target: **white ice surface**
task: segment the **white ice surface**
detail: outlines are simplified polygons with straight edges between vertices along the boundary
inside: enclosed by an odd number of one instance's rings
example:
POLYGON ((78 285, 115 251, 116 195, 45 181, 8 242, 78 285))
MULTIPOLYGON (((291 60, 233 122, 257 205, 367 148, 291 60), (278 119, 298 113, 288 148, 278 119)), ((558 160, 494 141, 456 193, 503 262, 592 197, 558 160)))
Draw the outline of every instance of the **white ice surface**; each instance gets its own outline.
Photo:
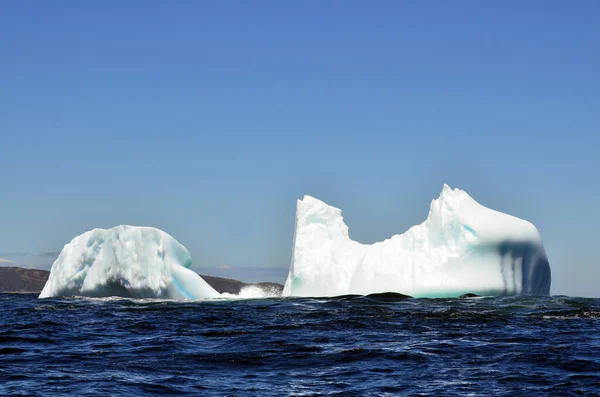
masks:
POLYGON ((454 297, 466 293, 496 296, 522 294, 549 295, 551 276, 550 267, 538 230, 530 222, 483 207, 462 190, 452 189, 445 185, 438 199, 432 201, 428 217, 422 224, 414 226, 405 233, 371 245, 363 244, 351 240, 340 210, 310 196, 298 201, 292 259, 289 273, 282 296, 333 296, 349 294, 366 294, 384 292, 396 292, 416 297, 454 297))
POLYGON ((168 234, 158 229, 150 227, 118 226, 110 229, 94 229, 74 238, 70 243, 65 246, 52 266, 49 277, 39 297, 76 296, 101 297, 115 296, 137 298, 157 298, 181 300, 219 297, 220 295, 197 274, 190 269, 191 257, 187 249, 168 234))

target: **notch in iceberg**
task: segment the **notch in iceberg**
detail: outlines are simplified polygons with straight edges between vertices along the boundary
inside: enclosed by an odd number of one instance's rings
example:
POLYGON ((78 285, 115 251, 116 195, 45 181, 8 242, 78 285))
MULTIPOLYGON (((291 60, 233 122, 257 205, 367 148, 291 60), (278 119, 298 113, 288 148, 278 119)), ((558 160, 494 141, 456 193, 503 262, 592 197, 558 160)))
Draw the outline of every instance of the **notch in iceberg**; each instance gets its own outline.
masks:
POLYGON ((121 225, 110 229, 94 229, 76 237, 64 247, 52 266, 49 277, 39 297, 76 296, 101 297, 115 296, 137 298, 159 298, 180 300, 219 297, 220 295, 197 274, 190 269, 191 257, 187 249, 168 234, 156 228, 128 226, 121 225))
POLYGON ((387 292, 396 292, 417 297, 457 297, 466 293, 490 296, 525 294, 548 295, 551 281, 550 266, 538 230, 529 222, 485 207, 478 203, 465 192, 445 185, 439 197, 432 201, 428 217, 422 224, 414 226, 405 233, 371 245, 363 244, 351 240, 340 210, 308 195, 297 202, 296 221, 291 265, 282 296, 330 296, 387 292))

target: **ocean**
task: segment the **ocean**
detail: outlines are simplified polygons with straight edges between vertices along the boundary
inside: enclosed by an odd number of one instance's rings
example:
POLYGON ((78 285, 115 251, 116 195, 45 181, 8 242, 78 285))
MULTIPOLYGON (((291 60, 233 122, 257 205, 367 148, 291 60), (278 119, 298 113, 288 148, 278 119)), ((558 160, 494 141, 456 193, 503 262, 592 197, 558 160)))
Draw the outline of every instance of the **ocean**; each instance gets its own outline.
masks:
POLYGON ((72 298, 38 300, 36 295, 0 294, 0 395, 47 396, 143 396, 147 395, 256 396, 311 396, 315 395, 372 396, 555 396, 600 394, 600 299, 573 298, 564 296, 446 299, 407 299, 395 294, 381 294, 362 297, 239 299, 186 302, 149 300, 72 298))

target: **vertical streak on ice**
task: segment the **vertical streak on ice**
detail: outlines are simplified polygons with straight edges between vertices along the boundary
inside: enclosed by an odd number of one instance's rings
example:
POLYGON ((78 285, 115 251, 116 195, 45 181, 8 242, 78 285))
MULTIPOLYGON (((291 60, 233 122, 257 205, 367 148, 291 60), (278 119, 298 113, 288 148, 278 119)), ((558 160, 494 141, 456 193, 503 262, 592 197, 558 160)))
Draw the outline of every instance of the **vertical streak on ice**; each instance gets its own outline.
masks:
POLYGON ((519 292, 521 292, 516 290, 518 290, 518 286, 521 282, 521 280, 518 280, 516 274, 515 270, 518 269, 522 269, 522 264, 523 258, 521 257, 516 257, 518 258, 513 258, 513 288, 515 293, 519 292))
POLYGON ((521 294, 522 292, 522 284, 523 286, 522 279, 523 261, 521 260, 517 262, 516 261, 515 266, 514 282, 515 284, 515 293, 517 294, 521 294))
POLYGON ((505 271, 505 286, 507 294, 514 294, 516 286, 514 280, 514 273, 515 263, 514 258, 507 254, 503 258, 503 263, 505 271))

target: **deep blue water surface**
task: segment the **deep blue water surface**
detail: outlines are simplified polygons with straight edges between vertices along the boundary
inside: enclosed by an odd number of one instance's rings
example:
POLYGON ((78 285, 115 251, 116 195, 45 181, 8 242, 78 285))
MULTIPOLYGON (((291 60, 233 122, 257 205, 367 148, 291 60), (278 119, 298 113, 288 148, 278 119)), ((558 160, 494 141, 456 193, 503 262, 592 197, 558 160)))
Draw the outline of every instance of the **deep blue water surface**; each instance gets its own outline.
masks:
POLYGON ((322 299, 278 299, 230 300, 184 303, 142 300, 58 299, 38 300, 34 295, 0 295, 0 395, 79 396, 186 395, 376 395, 460 395, 479 396, 600 395, 600 300, 557 296, 545 298, 402 299, 392 295, 322 299))

